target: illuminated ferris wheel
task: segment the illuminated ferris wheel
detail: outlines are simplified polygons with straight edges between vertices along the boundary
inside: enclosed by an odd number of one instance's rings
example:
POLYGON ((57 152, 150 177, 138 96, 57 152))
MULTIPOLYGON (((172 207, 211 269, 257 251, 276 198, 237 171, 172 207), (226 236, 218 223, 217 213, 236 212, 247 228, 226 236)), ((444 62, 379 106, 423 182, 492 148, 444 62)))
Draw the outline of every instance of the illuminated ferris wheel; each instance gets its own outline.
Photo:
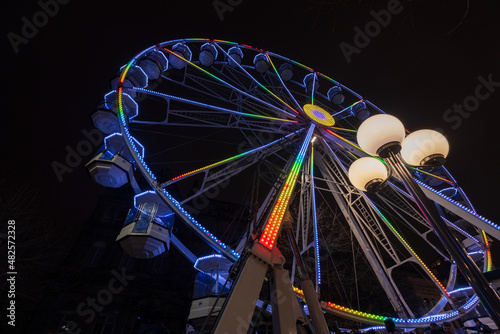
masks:
MULTIPOLYGON (((460 272, 399 177, 388 173, 385 179, 363 180, 357 189, 352 184, 347 173, 352 165, 376 154, 358 142, 357 133, 364 120, 386 114, 368 100, 331 78, 295 61, 268 51, 227 41, 203 39, 183 39, 160 43, 141 52, 122 68, 104 102, 92 116, 94 125, 106 135, 105 145, 87 166, 93 179, 104 186, 117 188, 129 183, 136 192, 133 207, 117 240, 128 253, 139 258, 150 258, 162 253, 173 243, 201 270, 209 270, 211 265, 226 266, 221 279, 227 278, 231 263, 239 263, 238 281, 244 280, 245 266, 240 263, 256 256, 266 266, 250 269, 259 285, 272 267, 284 262, 282 252, 293 256, 287 259, 290 269, 289 283, 299 286, 299 273, 307 271, 315 293, 329 289, 321 278, 329 261, 333 261, 324 228, 326 220, 332 234, 340 226, 350 231, 389 301, 396 324, 407 328, 427 326, 430 322, 457 319, 474 308, 480 300, 466 288, 459 291, 455 287, 460 272), (245 203, 251 208, 252 218, 238 224, 231 232, 216 233, 198 217, 204 201, 217 196, 223 200, 245 203), (395 277, 397 272, 406 271, 409 265, 439 296, 425 313, 415 309, 395 277), (172 232, 173 223, 187 225, 196 235, 212 247, 214 254, 194 254, 187 240, 179 240, 172 232), (292 240, 291 246, 279 239, 285 226, 292 240), (443 276, 430 268, 439 262, 447 270, 443 276), (139 187, 138 175, 149 183, 149 188, 139 187), (285 252, 282 247, 290 247, 291 252, 285 252)), ((468 198, 444 166, 425 168, 408 166, 411 176, 476 264, 485 272, 491 269, 490 238, 500 239, 499 226, 476 214, 468 198)), ((386 317, 352 309, 333 300, 319 302, 324 311, 367 324, 381 325, 386 317)), ((306 292, 294 287, 293 293, 303 299, 306 292)), ((377 168, 386 169, 380 159, 377 168)), ((249 306, 256 308, 253 296, 249 306)), ((233 282, 231 288, 237 290, 238 283, 233 282)), ((441 160, 433 156, 431 162, 441 160)))

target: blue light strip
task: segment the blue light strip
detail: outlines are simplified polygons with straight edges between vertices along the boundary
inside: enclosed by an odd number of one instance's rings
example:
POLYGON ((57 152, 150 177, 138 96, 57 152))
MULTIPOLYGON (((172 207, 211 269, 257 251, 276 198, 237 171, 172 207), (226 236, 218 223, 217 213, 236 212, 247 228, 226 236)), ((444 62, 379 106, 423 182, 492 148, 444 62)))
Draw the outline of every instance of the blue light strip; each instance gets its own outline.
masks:
POLYGON ((139 194, 137 194, 134 196, 134 200, 133 203, 134 207, 138 208, 137 202, 137 198, 144 195, 149 193, 150 194, 156 194, 156 192, 152 190, 147 190, 149 191, 145 191, 139 194))
MULTIPOLYGON (((311 104, 314 105, 314 97, 315 85, 317 78, 316 73, 313 73, 313 82, 311 92, 311 104)), ((306 88, 307 90, 307 87, 306 88)))
MULTIPOLYGON (((124 118, 125 114, 122 112, 118 112, 118 116, 121 122, 123 131, 127 137, 131 148, 133 149, 136 154, 136 156, 140 162, 144 169, 153 180, 156 180, 156 177, 152 172, 145 162, 143 157, 138 149, 135 143, 135 140, 130 134, 125 117, 124 118)), ((121 101, 121 97, 119 97, 120 110, 121 109, 122 109, 121 101)))
POLYGON ((316 290, 318 293, 318 288, 321 283, 321 272, 319 252, 319 246, 318 227, 316 207, 315 191, 314 176, 314 172, 313 168, 314 164, 314 147, 315 146, 311 145, 311 168, 310 172, 311 176, 311 197, 312 203, 313 219, 315 239, 315 246, 316 268, 316 290))
POLYGON ((222 242, 217 238, 198 222, 181 206, 179 202, 164 189, 160 189, 163 193, 183 214, 187 218, 200 230, 210 238, 214 241, 226 251, 233 255, 233 260, 239 259, 240 254, 229 248, 226 244, 222 242))
POLYGON ((458 202, 453 200, 450 198, 440 193, 434 189, 422 182, 416 179, 414 179, 418 184, 429 190, 455 205, 479 219, 491 226, 500 231, 500 226, 485 218, 479 215, 474 211, 465 206, 458 202))
POLYGON ((442 219, 454 229, 458 230, 460 233, 464 235, 468 238, 474 241, 478 246, 482 247, 479 240, 478 240, 470 234, 456 225, 451 222, 447 219, 445 217, 441 216, 442 219))
MULTIPOLYGON (((109 149, 107 142, 110 139, 115 136, 121 136, 123 137, 122 133, 120 133, 116 132, 105 137, 104 140, 105 146, 108 151, 109 149)), ((140 147, 140 156, 143 157, 144 157, 145 148, 144 147, 138 140, 133 137, 132 137, 136 145, 140 147)), ((119 153, 117 152, 112 152, 117 154, 119 153)))
POLYGON ((134 88, 133 90, 139 91, 141 92, 166 98, 183 102, 194 105, 216 110, 239 115, 264 119, 280 121, 284 122, 288 122, 297 123, 297 121, 277 118, 273 117, 266 116, 247 113, 240 112, 233 110, 224 108, 195 101, 175 96, 162 93, 141 88, 134 88))
POLYGON ((269 61, 273 68, 276 75, 280 81, 280 82, 290 96, 298 107, 298 110, 301 110, 303 113, 302 105, 301 107, 295 98, 291 93, 288 88, 285 84, 281 77, 272 60, 267 51, 266 53, 265 53, 269 61))
POLYGON ((472 291, 472 288, 470 287, 462 287, 464 288, 460 288, 449 292, 451 294, 453 294, 465 291, 472 291))
POLYGON ((206 256, 200 257, 196 260, 193 266, 195 268, 198 270, 200 270, 197 267, 198 263, 201 261, 213 258, 223 258, 223 256, 219 254, 211 254, 206 256))
MULTIPOLYGON (((133 155, 139 168, 146 174, 145 176, 150 178, 148 181, 156 190, 160 196, 165 196, 175 207, 182 216, 193 224, 191 227, 195 227, 202 233, 209 238, 225 251, 228 257, 234 261, 239 258, 240 255, 223 243, 199 223, 181 206, 179 202, 172 197, 165 189, 159 189, 156 181, 156 177, 149 168, 138 150, 133 137, 131 136, 123 109, 122 100, 122 96, 121 96, 123 89, 119 81, 117 89, 117 113, 120 120, 120 128, 127 138, 126 144, 137 154, 133 155)), ((141 53, 129 62, 121 74, 121 83, 126 76, 127 71, 130 67, 142 53, 141 53)), ((148 51, 152 48, 145 50, 144 52, 148 51)))
POLYGON ((468 253, 469 257, 471 255, 474 255, 479 254, 484 255, 484 251, 474 251, 476 252, 472 252, 468 253))

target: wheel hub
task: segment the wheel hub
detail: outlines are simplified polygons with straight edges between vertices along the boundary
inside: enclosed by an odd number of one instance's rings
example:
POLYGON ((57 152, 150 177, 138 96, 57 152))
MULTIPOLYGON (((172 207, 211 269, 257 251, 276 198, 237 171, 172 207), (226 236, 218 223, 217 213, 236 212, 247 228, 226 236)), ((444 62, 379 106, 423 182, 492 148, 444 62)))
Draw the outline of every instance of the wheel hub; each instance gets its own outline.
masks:
POLYGON ((331 115, 324 109, 318 106, 317 106, 310 104, 306 104, 303 108, 304 112, 315 122, 322 125, 327 126, 333 126, 335 123, 335 121, 331 115))

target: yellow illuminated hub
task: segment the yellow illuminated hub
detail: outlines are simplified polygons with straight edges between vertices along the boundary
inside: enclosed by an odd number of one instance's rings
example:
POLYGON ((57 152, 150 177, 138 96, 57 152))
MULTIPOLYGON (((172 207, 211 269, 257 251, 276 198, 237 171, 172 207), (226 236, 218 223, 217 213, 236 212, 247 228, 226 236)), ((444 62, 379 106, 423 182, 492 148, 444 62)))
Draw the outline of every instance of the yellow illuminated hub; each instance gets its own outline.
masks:
POLYGON ((335 121, 331 115, 324 109, 320 107, 310 104, 306 104, 303 108, 304 112, 314 121, 319 124, 326 126, 333 126, 335 123, 335 121))

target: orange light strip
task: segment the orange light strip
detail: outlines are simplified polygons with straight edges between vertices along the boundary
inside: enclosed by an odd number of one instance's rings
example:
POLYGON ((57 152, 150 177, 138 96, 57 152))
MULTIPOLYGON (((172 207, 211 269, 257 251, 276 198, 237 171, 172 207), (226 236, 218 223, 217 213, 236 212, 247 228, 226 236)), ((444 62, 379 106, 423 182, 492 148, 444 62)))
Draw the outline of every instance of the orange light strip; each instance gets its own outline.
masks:
POLYGON ((415 257, 421 264, 422 266, 439 286, 445 294, 449 297, 451 297, 446 288, 437 278, 413 249, 408 243, 401 235, 396 229, 382 213, 373 203, 371 203, 373 208, 379 213, 379 215, 394 232, 398 237, 406 246, 407 248, 415 257))
POLYGON ((345 142, 351 145, 364 152, 364 150, 360 147, 352 142, 346 139, 339 135, 328 129, 326 131, 331 134, 345 142))
POLYGON ((422 173, 433 177, 441 180, 448 183, 453 185, 455 183, 451 181, 439 176, 433 174, 425 171, 421 169, 407 165, 405 163, 405 166, 409 168, 417 171, 422 173))
POLYGON ((177 176, 173 178, 169 181, 164 184, 169 184, 173 182, 183 178, 197 173, 208 169, 225 163, 256 152, 272 146, 292 136, 303 130, 299 130, 299 131, 291 133, 283 137, 271 142, 267 144, 242 153, 220 161, 211 164, 194 170, 177 176))

